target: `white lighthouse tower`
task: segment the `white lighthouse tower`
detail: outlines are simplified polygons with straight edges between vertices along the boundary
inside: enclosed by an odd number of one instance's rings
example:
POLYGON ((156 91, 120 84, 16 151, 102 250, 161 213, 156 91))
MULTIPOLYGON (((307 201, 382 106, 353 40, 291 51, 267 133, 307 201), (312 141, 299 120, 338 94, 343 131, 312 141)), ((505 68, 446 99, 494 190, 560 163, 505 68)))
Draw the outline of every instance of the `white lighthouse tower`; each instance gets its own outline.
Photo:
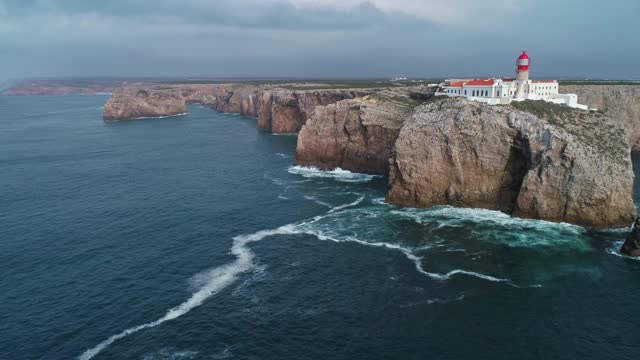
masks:
POLYGON ((529 75, 530 59, 528 55, 524 50, 521 55, 518 57, 516 65, 517 65, 517 71, 516 69, 517 76, 516 80, 525 82, 529 80, 529 75))
POLYGON ((521 55, 517 58, 516 65, 517 66, 516 71, 516 94, 515 99, 522 100, 527 98, 527 90, 529 78, 529 73, 530 59, 526 51, 523 51, 521 55))

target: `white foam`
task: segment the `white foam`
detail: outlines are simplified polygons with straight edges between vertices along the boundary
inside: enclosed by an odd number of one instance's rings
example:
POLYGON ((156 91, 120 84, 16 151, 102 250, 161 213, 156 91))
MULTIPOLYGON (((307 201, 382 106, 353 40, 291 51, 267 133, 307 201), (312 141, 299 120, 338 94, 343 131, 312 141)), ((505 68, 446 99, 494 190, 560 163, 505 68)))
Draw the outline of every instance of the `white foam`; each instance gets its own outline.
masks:
POLYGON ((199 353, 194 351, 173 351, 169 349, 163 349, 155 353, 148 354, 143 357, 143 360, 169 359, 170 360, 186 360, 195 358, 199 353))
POLYGON ((355 206, 361 203, 365 198, 365 196, 363 195, 361 196, 353 202, 334 207, 328 212, 329 214, 332 213, 351 207, 355 206))
POLYGON ((376 198, 371 200, 372 203, 377 205, 388 206, 393 206, 385 202, 385 198, 383 197, 379 197, 381 198, 376 198))
POLYGON ((464 293, 455 297, 445 298, 435 298, 429 299, 422 301, 409 303, 404 305, 400 305, 401 308, 405 308, 412 307, 423 304, 433 305, 434 304, 444 304, 448 303, 461 301, 465 299, 466 297, 464 293))
POLYGON ((510 247, 569 249, 573 251, 593 251, 592 246, 584 240, 585 228, 567 223, 557 223, 541 220, 517 218, 497 211, 482 209, 459 208, 448 206, 440 206, 428 209, 398 208, 390 210, 392 214, 408 218, 420 224, 428 224, 434 229, 468 227, 470 222, 475 227, 489 226, 478 239, 491 242, 497 242, 510 247))
POLYGON ((167 321, 173 320, 187 313, 191 310, 203 304, 204 301, 214 295, 234 282, 240 274, 251 270, 253 263, 253 254, 247 246, 250 243, 259 241, 267 237, 280 234, 289 234, 293 233, 293 225, 289 224, 276 229, 260 231, 249 235, 243 235, 234 237, 231 253, 236 256, 236 260, 226 264, 201 273, 196 276, 195 282, 202 285, 189 299, 175 307, 168 310, 164 316, 154 321, 126 329, 120 333, 112 336, 100 343, 96 346, 84 352, 78 359, 81 360, 88 360, 92 358, 116 341, 130 335, 145 329, 155 327, 167 321))
POLYGON ((613 245, 606 249, 606 252, 612 255, 623 258, 638 261, 640 261, 640 257, 633 257, 620 253, 620 250, 624 243, 624 241, 616 241, 612 243, 614 244, 613 245))
POLYGON ((333 208, 333 205, 330 204, 322 201, 316 197, 308 195, 305 195, 304 198, 311 201, 315 202, 315 203, 328 208, 331 209, 333 208))
POLYGON ((340 168, 336 168, 332 170, 321 170, 315 167, 295 166, 290 166, 288 172, 292 174, 300 175, 306 178, 334 178, 336 181, 352 183, 362 183, 370 181, 374 178, 381 176, 358 173, 354 173, 340 168))
POLYGON ((499 211, 493 210, 473 208, 461 208, 449 206, 439 206, 429 209, 419 209, 409 208, 396 210, 395 213, 411 217, 419 221, 422 220, 424 215, 432 216, 441 216, 453 219, 468 220, 476 222, 488 222, 503 226, 526 226, 534 228, 549 227, 554 227, 561 228, 572 231, 576 233, 583 233, 585 229, 577 225, 566 223, 558 223, 541 220, 529 219, 514 217, 499 211))
POLYGON ((282 179, 275 178, 268 175, 264 175, 264 178, 268 179, 274 183, 275 185, 287 188, 290 187, 286 185, 282 179))
POLYGON ((478 278, 489 281, 496 282, 504 282, 516 287, 509 279, 505 279, 470 271, 459 269, 454 270, 444 274, 429 272, 424 269, 421 262, 422 258, 414 254, 413 250, 400 245, 382 242, 370 242, 359 239, 353 236, 346 236, 342 238, 338 238, 333 235, 314 229, 307 228, 300 231, 303 233, 314 236, 321 240, 327 241, 331 241, 340 243, 345 242, 354 242, 363 245, 373 247, 381 247, 401 252, 411 261, 413 262, 415 267, 418 272, 435 280, 443 281, 448 280, 457 275, 465 275, 478 278))
MULTIPOLYGON (((180 113, 178 114, 169 115, 159 116, 153 116, 139 117, 128 119, 131 120, 152 119, 162 119, 166 118, 179 117, 188 115, 188 113, 180 113)), ((116 120, 107 120, 110 121, 121 121, 118 119, 114 119, 116 120)))
POLYGON ((293 156, 287 155, 289 154, 280 153, 276 153, 275 155, 282 158, 288 159, 292 157, 293 156))

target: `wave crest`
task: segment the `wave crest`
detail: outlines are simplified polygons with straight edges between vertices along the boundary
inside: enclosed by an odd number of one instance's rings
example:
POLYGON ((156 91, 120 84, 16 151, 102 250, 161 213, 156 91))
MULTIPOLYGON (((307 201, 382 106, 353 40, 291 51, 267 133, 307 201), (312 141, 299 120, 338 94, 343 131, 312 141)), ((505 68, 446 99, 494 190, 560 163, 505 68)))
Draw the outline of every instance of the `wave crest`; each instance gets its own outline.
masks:
POLYGON ((315 167, 295 166, 291 166, 288 170, 289 173, 302 176, 306 178, 331 178, 337 181, 349 183, 366 183, 379 176, 359 173, 355 173, 350 171, 337 168, 327 171, 319 169, 315 167))

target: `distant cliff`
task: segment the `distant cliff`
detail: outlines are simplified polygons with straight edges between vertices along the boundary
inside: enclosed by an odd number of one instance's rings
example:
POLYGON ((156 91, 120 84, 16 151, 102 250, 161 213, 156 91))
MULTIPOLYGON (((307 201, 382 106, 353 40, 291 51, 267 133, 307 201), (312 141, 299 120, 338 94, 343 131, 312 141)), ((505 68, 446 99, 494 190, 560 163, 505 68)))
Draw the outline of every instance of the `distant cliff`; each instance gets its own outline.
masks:
POLYGON ((97 80, 27 80, 15 82, 5 87, 0 87, 0 96, 20 96, 43 95, 59 95, 82 94, 90 94, 111 93, 125 82, 121 80, 97 80))
POLYGON ((632 147, 634 151, 640 151, 640 85, 569 85, 561 87, 562 92, 577 94, 580 103, 586 104, 603 112, 614 121, 622 123, 626 129, 628 142, 632 147))
POLYGON ((263 86, 232 84, 218 84, 214 85, 135 85, 125 86, 115 91, 104 107, 104 120, 127 120, 139 118, 168 116, 186 113, 188 103, 200 103, 222 112, 235 113, 258 118, 258 127, 263 130, 278 133, 294 133, 300 130, 316 107, 331 104, 344 99, 351 99, 373 93, 374 90, 327 89, 303 90, 263 86))

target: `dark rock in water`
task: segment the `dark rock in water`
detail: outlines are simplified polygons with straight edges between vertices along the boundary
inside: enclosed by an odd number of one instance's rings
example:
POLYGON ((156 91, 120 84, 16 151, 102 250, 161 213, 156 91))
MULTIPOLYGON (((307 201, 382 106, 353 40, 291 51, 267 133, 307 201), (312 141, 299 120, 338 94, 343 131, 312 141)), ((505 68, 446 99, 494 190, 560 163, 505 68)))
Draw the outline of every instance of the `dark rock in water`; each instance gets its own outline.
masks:
POLYGON ((628 256, 636 257, 640 257, 640 217, 636 219, 631 232, 628 236, 627 239, 620 250, 621 253, 628 256))

